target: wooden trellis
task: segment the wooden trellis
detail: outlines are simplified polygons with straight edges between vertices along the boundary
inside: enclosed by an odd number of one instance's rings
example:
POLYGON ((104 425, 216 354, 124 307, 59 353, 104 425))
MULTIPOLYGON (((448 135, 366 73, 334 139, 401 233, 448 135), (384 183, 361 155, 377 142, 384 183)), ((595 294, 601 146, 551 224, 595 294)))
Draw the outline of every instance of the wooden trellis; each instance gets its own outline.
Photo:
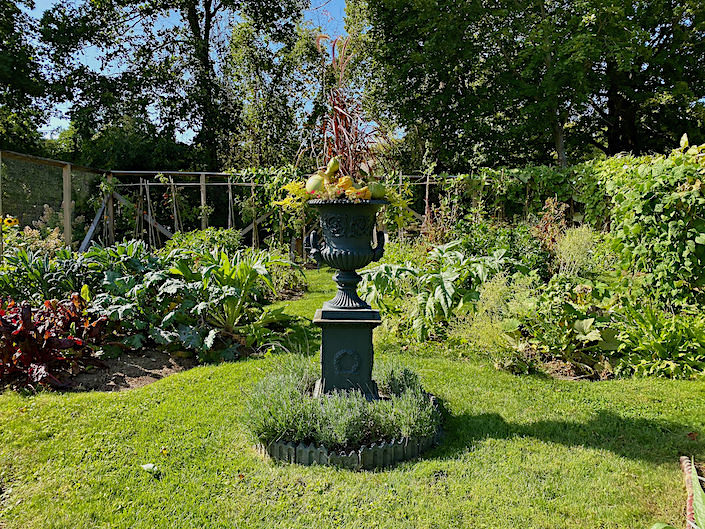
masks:
MULTIPOLYGON (((234 182, 230 173, 216 172, 159 171, 111 171, 111 177, 120 176, 137 176, 141 179, 139 183, 123 183, 115 185, 115 188, 126 189, 143 189, 147 202, 149 201, 151 187, 167 187, 174 198, 178 187, 198 187, 200 194, 200 229, 207 229, 209 225, 207 200, 209 187, 226 188, 228 200, 227 227, 234 228, 235 224, 234 196, 233 187, 249 188, 254 202, 255 188, 266 186, 253 182, 234 182), (175 182, 174 177, 198 177, 198 182, 175 182), (160 174, 168 177, 168 182, 150 181, 145 177, 153 177, 160 174), (217 178, 221 181, 208 181, 212 178, 217 178)), ((275 212, 275 208, 258 215, 255 211, 255 217, 250 225, 240 231, 244 236, 252 232, 253 246, 259 246, 258 226, 275 212)), ((171 232, 157 222, 150 207, 147 203, 147 212, 140 219, 147 222, 148 230, 155 229, 168 238, 172 236, 171 232)), ((172 200, 172 216, 174 220, 174 232, 183 230, 183 224, 176 200, 172 200)), ((130 205, 123 196, 119 203, 125 205, 130 205)), ((109 216, 114 226, 114 214, 109 216)))
MULTIPOLYGON (((173 225, 170 229, 157 221, 152 207, 151 190, 157 187, 165 187, 175 198, 177 187, 197 187, 200 192, 200 227, 205 230, 209 225, 207 200, 209 188, 222 188, 227 194, 227 224, 229 228, 235 227, 236 215, 234 204, 234 188, 249 188, 254 203, 256 188, 266 186, 253 181, 245 182, 234 182, 231 173, 221 172, 104 170, 81 166, 68 162, 1 150, 0 155, 0 192, 3 182, 2 159, 13 159, 62 169, 62 187, 63 237, 67 245, 73 244, 72 221, 72 170, 104 176, 114 191, 105 195, 79 247, 82 251, 88 248, 102 222, 103 235, 109 244, 115 243, 115 204, 137 208, 136 220, 139 234, 146 233, 150 243, 157 244, 163 238, 171 238, 173 233, 184 230, 183 220, 175 199, 172 200, 173 225), (135 190, 138 195, 138 204, 132 204, 122 190, 135 190), (113 184, 114 179, 120 176, 138 178, 139 182, 113 184), (174 178, 196 177, 198 181, 176 182, 174 178), (168 177, 163 181, 153 181, 156 174, 168 177)), ((252 223, 240 230, 243 235, 251 234, 254 247, 259 244, 259 226, 277 211, 282 219, 281 209, 273 208, 260 212, 254 211, 252 223)), ((436 185, 439 181, 430 182, 423 176, 400 176, 399 181, 400 188, 405 178, 411 185, 436 185)), ((423 223, 425 216, 410 209, 415 219, 423 223)), ((0 260, 3 253, 2 221, 0 222, 0 260)), ((2 191, 0 193, 0 219, 4 218, 2 191)), ((283 243, 283 233, 280 228, 279 240, 283 243)), ((303 235, 309 231, 305 226, 303 235)))

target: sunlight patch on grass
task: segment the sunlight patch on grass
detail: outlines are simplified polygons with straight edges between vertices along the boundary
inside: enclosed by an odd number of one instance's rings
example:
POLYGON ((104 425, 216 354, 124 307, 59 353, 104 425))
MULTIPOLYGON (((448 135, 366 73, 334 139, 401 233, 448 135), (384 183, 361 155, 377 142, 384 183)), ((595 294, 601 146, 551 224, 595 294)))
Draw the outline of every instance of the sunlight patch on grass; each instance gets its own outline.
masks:
POLYGON ((317 309, 321 308, 322 304, 334 297, 336 289, 336 285, 332 278, 335 271, 326 267, 313 270, 305 270, 305 274, 308 282, 308 290, 305 296, 299 299, 290 301, 283 301, 273 304, 274 308, 285 307, 285 312, 293 316, 299 316, 307 319, 312 320, 317 309))

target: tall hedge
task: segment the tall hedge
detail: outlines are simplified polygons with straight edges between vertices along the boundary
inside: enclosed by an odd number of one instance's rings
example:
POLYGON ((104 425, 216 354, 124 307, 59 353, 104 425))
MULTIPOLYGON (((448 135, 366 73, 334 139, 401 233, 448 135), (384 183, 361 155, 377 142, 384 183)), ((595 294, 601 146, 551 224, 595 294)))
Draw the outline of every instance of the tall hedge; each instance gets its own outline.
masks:
POLYGON ((552 197, 569 204, 572 219, 578 222, 583 221, 599 229, 605 226, 609 218, 609 206, 604 183, 599 178, 595 166, 600 162, 590 162, 567 167, 563 169, 550 166, 528 166, 521 168, 482 168, 477 173, 460 175, 448 185, 456 192, 460 192, 463 196, 467 207, 480 204, 489 215, 511 220, 540 214, 547 198, 552 197))
POLYGON ((623 155, 590 161, 563 169, 546 166, 530 166, 516 169, 504 168, 493 169, 485 168, 472 175, 462 175, 448 184, 461 194, 464 208, 481 205, 488 214, 510 220, 539 214, 547 197, 554 197, 569 204, 572 220, 586 223, 597 229, 608 229, 612 232, 625 270, 639 274, 654 296, 676 307, 695 304, 705 300, 702 289, 705 284, 705 200, 702 189, 705 172, 705 146, 689 146, 685 136, 680 147, 669 154, 637 157, 623 155))
POLYGON ((666 156, 616 157, 605 160, 595 165, 596 173, 611 199, 611 227, 625 269, 644 273, 644 280, 655 296, 674 306, 701 303, 703 299, 702 287, 705 283, 705 198, 702 187, 705 173, 705 145, 689 147, 685 137, 680 148, 666 156))

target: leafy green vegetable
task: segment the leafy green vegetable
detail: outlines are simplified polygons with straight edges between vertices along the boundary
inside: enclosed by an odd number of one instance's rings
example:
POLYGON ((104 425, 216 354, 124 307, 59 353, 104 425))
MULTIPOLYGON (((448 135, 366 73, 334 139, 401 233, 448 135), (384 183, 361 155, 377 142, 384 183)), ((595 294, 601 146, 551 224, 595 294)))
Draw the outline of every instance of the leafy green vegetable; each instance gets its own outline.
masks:
POLYGON ((376 304, 388 314, 397 311, 394 302, 402 301, 410 304, 410 326, 418 340, 425 340, 440 330, 454 314, 479 296, 479 286, 502 268, 504 251, 499 249, 490 257, 467 257, 460 249, 460 240, 448 244, 435 247, 429 254, 426 266, 419 268, 411 266, 385 264, 362 272, 363 280, 361 288, 365 299, 376 304))

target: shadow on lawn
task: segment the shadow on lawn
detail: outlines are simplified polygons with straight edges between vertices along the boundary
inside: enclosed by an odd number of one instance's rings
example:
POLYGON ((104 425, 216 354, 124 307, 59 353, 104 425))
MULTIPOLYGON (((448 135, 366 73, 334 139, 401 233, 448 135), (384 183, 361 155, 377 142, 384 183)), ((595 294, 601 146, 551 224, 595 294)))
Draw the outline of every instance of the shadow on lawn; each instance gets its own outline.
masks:
POLYGON ((578 422, 558 420, 542 420, 527 424, 514 424, 508 422, 497 413, 474 415, 464 414, 459 416, 447 415, 445 425, 445 437, 441 445, 436 450, 436 457, 453 457, 471 447, 475 442, 487 439, 510 439, 516 437, 530 437, 547 442, 605 450, 626 458, 658 463, 677 461, 679 456, 703 450, 703 443, 689 438, 688 434, 693 429, 683 424, 645 419, 626 418, 606 410, 601 410, 588 422, 578 422))

